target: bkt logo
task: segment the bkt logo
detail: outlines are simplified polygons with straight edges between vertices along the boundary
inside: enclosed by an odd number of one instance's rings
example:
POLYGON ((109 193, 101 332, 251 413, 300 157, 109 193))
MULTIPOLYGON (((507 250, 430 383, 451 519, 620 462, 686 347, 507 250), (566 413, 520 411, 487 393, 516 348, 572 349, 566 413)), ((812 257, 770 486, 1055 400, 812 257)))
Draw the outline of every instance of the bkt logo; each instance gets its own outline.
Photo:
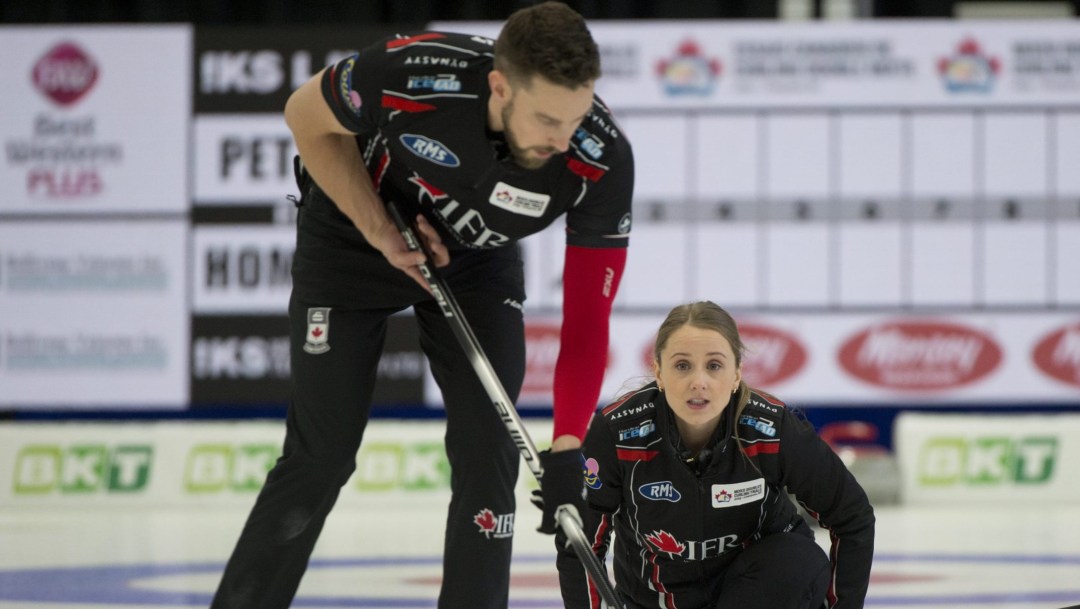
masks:
POLYGON ((425 491, 450 489, 450 468, 442 442, 411 442, 407 443, 367 443, 359 452, 352 485, 357 489, 365 492, 402 491, 425 491))
POLYGON ((130 493, 144 490, 150 478, 153 449, 148 445, 124 445, 113 447, 102 445, 76 445, 63 447, 55 445, 28 445, 19 450, 15 463, 14 490, 17 495, 46 494, 56 491, 66 494, 103 492, 108 493, 130 493))
POLYGON ((251 492, 259 490, 263 485, 266 475, 273 466, 280 453, 280 448, 271 444, 230 445, 226 444, 204 444, 195 446, 191 449, 187 457, 184 478, 184 487, 188 493, 216 493, 228 490, 234 491, 251 492))
POLYGON ((458 167, 460 163, 459 158, 442 144, 436 140, 419 135, 411 134, 402 134, 399 139, 406 148, 415 155, 445 167, 458 167))
POLYGON ((1053 477, 1058 449, 1058 440, 1054 436, 1013 439, 1002 437, 972 438, 934 438, 925 443, 919 458, 918 474, 920 483, 927 486, 970 485, 998 485, 1011 484, 1034 485, 1048 483, 1053 477))
POLYGON ((670 481, 665 481, 646 484, 639 487, 639 493, 647 499, 659 501, 677 502, 681 499, 681 495, 670 481))
POLYGON ((619 440, 623 440, 640 437, 642 438, 647 437, 657 428, 652 420, 648 420, 643 422, 639 425, 633 428, 625 429, 619 431, 619 440))

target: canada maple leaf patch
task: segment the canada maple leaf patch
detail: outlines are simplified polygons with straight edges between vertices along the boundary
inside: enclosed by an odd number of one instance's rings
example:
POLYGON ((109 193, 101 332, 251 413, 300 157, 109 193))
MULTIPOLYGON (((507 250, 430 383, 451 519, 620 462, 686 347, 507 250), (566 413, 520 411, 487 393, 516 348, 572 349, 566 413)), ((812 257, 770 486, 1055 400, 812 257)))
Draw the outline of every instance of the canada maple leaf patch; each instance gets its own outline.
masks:
POLYGON ((514 529, 514 514, 497 514, 488 508, 483 508, 477 514, 473 516, 473 522, 479 527, 479 531, 488 539, 502 539, 512 537, 514 529))
POLYGON ((662 530, 655 531, 651 534, 645 535, 645 539, 659 551, 667 553, 670 555, 679 555, 685 550, 686 546, 678 541, 668 532, 662 530))
POLYGON ((484 508, 478 514, 474 516, 474 521, 480 528, 481 532, 490 533, 496 529, 497 520, 493 512, 489 509, 484 508))

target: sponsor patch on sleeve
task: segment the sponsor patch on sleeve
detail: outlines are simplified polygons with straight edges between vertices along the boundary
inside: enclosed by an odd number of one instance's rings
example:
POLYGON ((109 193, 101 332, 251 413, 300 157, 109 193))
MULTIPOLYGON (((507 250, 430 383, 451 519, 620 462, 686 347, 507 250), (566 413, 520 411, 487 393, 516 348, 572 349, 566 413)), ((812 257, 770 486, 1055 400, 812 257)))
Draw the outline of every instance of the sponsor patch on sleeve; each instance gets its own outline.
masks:
POLYGON ((352 82, 356 57, 347 59, 341 67, 338 74, 338 85, 340 97, 348 106, 353 113, 359 114, 362 106, 362 100, 358 92, 353 89, 352 82))
POLYGON ((594 490, 600 489, 603 485, 599 478, 599 465, 595 458, 589 458, 585 460, 583 468, 584 479, 586 486, 594 490))

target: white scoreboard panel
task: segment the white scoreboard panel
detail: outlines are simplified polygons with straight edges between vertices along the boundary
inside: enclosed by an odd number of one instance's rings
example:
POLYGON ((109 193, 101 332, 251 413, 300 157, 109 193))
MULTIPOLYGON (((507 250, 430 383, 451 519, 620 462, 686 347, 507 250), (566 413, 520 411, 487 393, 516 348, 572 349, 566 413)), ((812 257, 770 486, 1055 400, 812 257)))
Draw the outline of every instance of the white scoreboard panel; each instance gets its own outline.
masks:
POLYGON ((738 307, 821 309, 874 308, 1051 308, 1080 306, 1080 194, 1074 168, 1080 167, 1080 110, 919 110, 747 111, 728 110, 662 113, 622 112, 620 121, 634 143, 638 170, 630 270, 624 307, 649 307, 675 300, 711 297, 738 307), (696 137, 670 137, 689 132, 696 137))

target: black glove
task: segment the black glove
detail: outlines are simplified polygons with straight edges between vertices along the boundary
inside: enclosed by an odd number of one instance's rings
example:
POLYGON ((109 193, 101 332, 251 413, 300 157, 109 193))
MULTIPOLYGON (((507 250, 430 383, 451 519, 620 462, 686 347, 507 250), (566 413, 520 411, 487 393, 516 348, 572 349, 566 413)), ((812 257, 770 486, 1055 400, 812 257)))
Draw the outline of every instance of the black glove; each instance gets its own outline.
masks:
POLYGON ((573 504, 581 514, 584 510, 585 498, 584 473, 584 459, 580 448, 554 452, 547 450, 540 452, 540 462, 544 472, 540 490, 533 491, 531 502, 543 512, 541 523, 537 530, 546 534, 555 534, 557 529, 555 511, 560 505, 573 504))

